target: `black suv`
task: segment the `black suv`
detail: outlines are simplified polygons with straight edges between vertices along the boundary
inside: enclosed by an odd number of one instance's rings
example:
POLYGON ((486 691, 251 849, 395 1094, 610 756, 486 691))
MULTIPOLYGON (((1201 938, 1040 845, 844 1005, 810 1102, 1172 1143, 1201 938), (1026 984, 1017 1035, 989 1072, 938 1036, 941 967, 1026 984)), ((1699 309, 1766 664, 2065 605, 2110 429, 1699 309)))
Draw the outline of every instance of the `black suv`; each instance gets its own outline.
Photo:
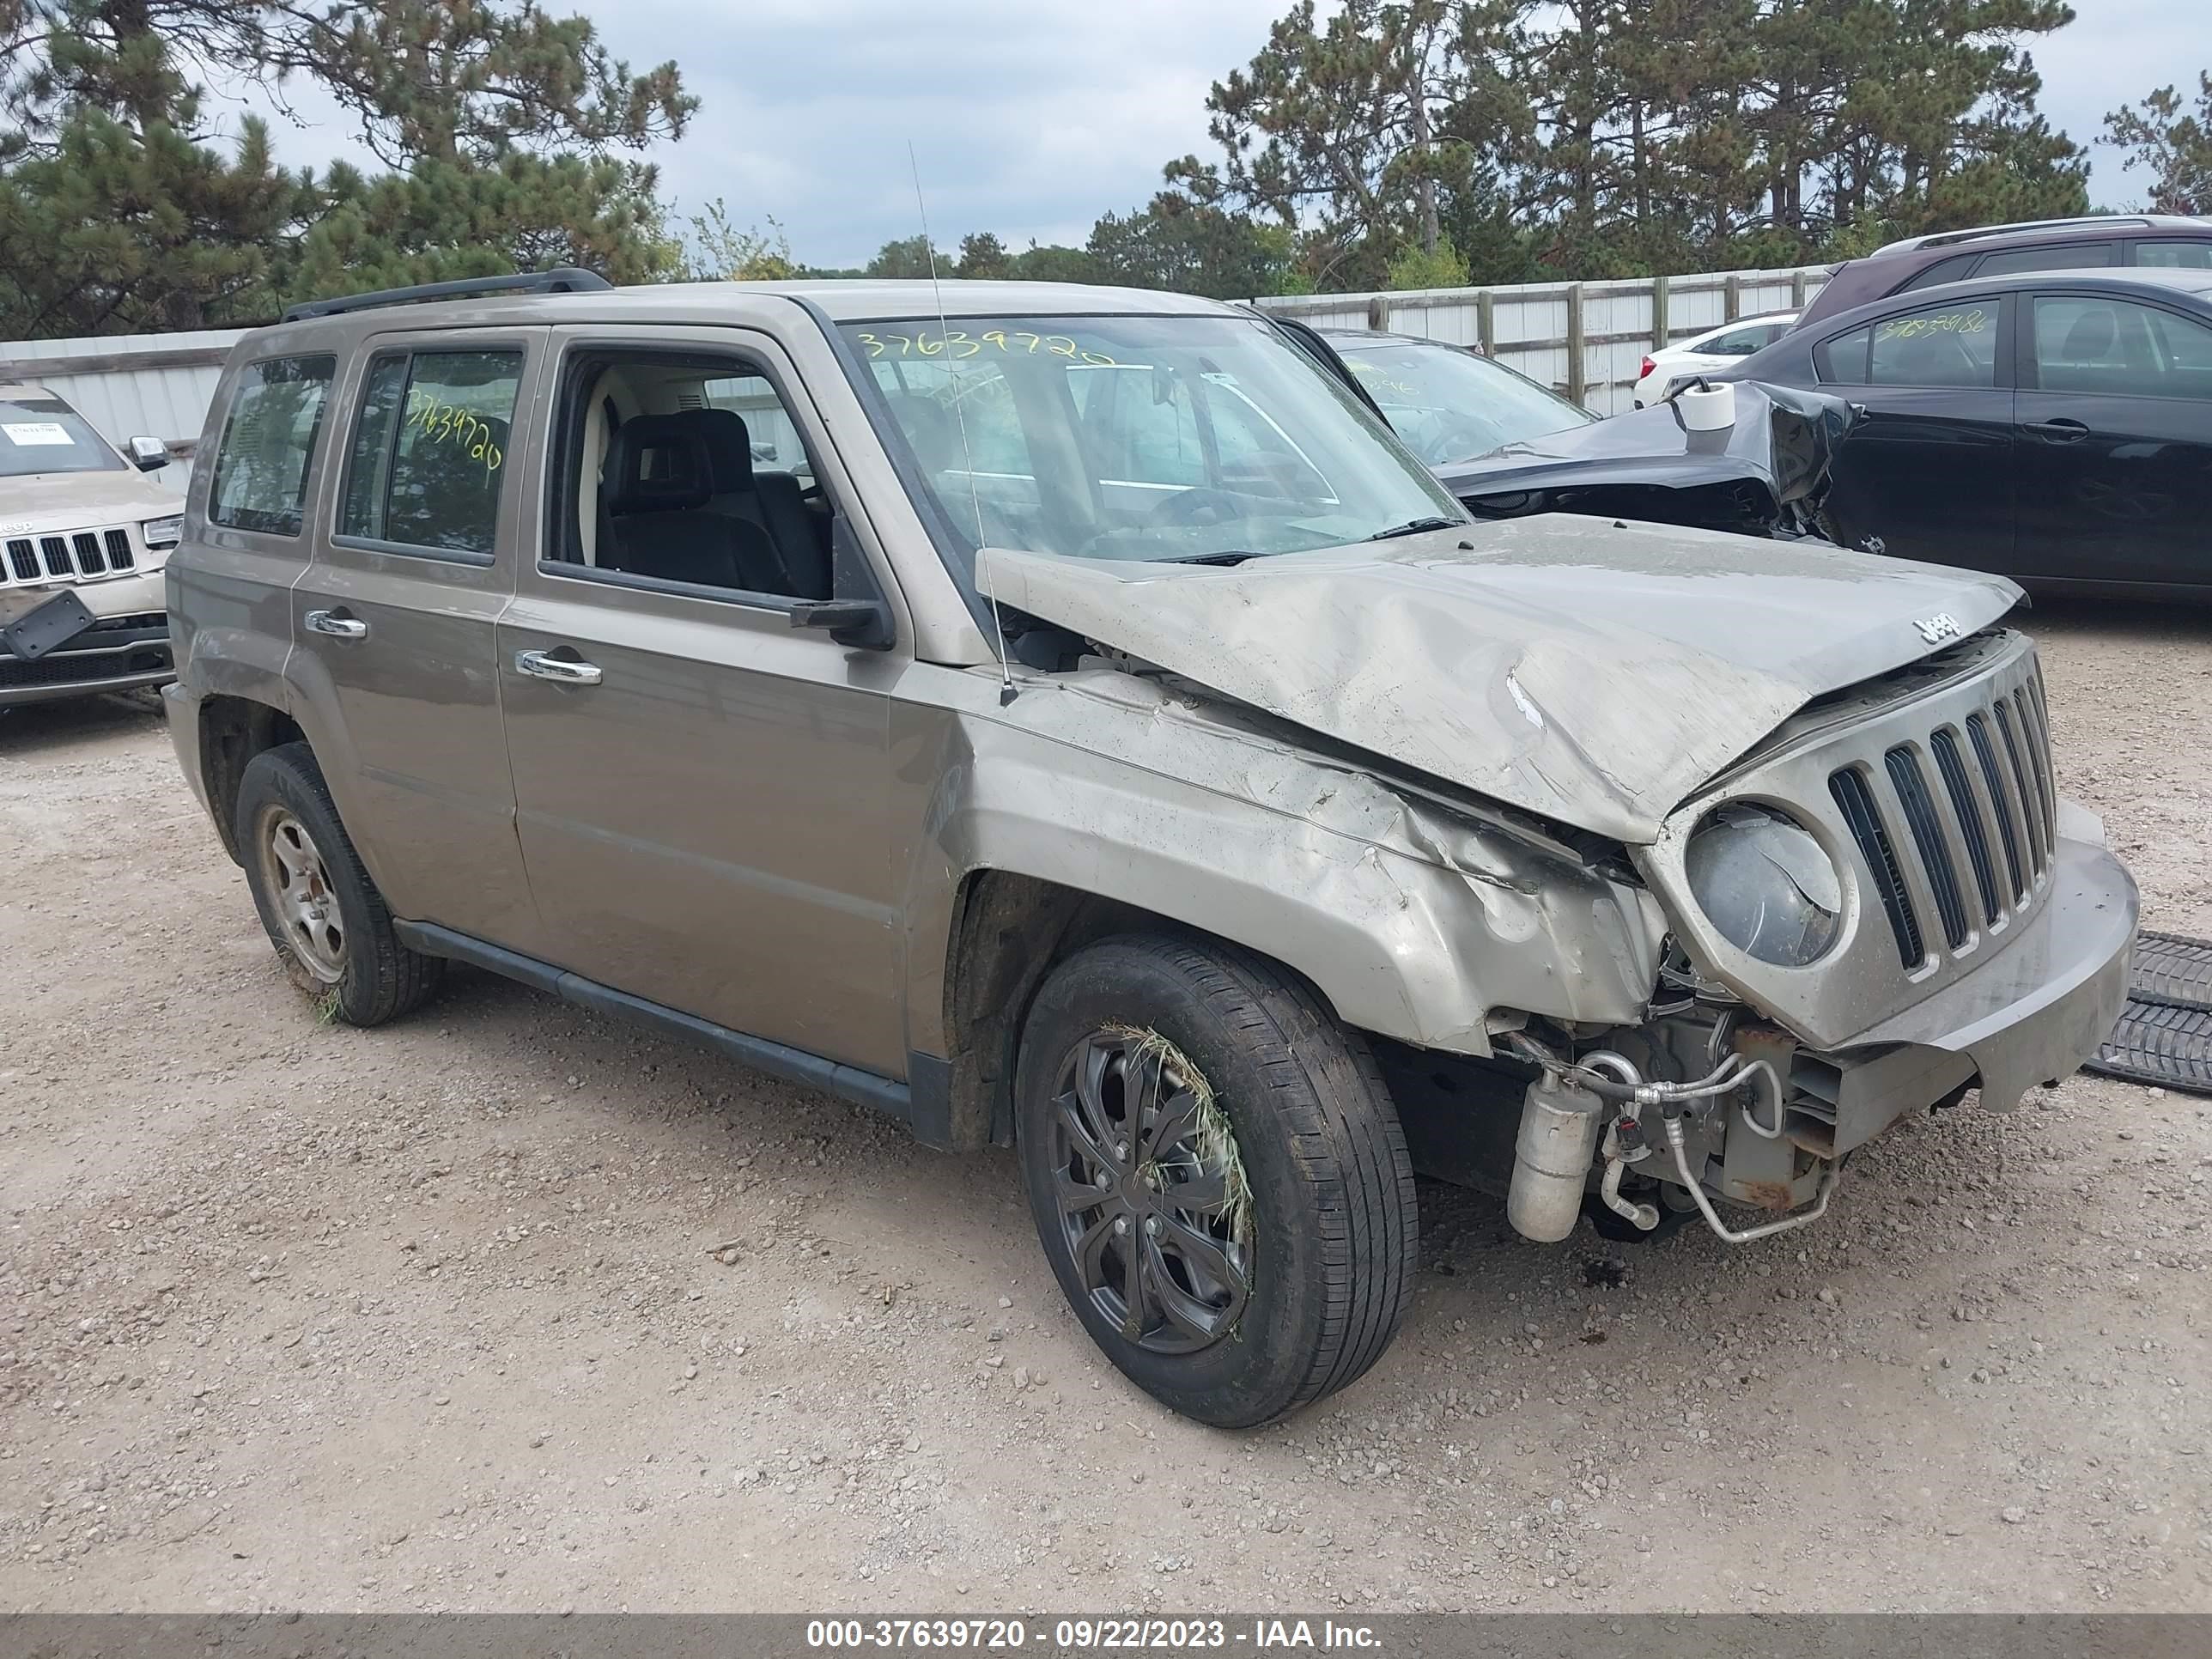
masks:
POLYGON ((2212 219, 2135 215, 2032 222, 1946 232, 1897 241, 1838 267, 1801 315, 1796 328, 1801 331, 1845 310, 1914 290, 1949 283, 2029 271, 2134 266, 2212 270, 2212 219))

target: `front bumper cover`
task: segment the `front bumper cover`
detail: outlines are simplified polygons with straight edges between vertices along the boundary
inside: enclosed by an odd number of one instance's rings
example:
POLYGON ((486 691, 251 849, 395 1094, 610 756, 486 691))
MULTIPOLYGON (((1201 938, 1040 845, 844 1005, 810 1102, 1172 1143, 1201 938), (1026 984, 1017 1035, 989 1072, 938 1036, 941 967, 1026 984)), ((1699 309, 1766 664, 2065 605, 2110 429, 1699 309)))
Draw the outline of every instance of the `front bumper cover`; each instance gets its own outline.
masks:
POLYGON ((158 612, 104 617, 45 655, 27 662, 0 646, 0 708, 161 684, 174 677, 167 615, 158 612))
MULTIPOLYGON (((2021 935, 1979 968, 1870 1030, 1852 1049, 1858 1054, 1896 1045, 1923 1050, 1929 1060, 1954 1055, 1972 1063, 1984 1105, 2000 1111, 2016 1108, 2027 1087, 2070 1075, 2107 1037, 2126 1000, 2129 967, 2138 916, 2137 890, 2124 866, 2097 842, 2062 836, 2056 844, 2051 896, 2021 935)), ((2062 829, 2096 828, 2086 814, 2062 829)))

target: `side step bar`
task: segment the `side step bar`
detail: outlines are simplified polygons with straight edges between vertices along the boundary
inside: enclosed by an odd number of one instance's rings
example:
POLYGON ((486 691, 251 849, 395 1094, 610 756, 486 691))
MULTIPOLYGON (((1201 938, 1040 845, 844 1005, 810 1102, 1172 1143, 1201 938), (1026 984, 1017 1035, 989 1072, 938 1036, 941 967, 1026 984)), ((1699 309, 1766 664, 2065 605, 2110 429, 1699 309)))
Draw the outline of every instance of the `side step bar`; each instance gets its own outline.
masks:
POLYGON ((779 1079, 823 1091, 880 1112, 915 1127, 914 1098, 909 1085, 786 1045, 741 1032, 618 990, 555 966, 441 927, 394 919, 393 930, 401 943, 421 954, 463 962, 556 995, 580 1007, 626 1018, 704 1044, 744 1065, 779 1079))

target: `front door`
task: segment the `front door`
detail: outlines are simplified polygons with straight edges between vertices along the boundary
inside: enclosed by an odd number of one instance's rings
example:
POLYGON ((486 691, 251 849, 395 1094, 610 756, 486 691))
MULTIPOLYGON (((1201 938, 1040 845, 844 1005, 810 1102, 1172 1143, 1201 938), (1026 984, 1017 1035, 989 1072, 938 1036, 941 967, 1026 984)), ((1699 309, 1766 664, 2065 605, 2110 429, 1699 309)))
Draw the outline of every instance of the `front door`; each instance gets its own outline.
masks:
POLYGON ((498 657, 522 844, 551 960, 586 977, 725 1026, 897 1079, 906 1073, 889 813, 889 653, 851 648, 790 623, 795 600, 830 599, 830 512, 842 485, 818 471, 828 447, 788 363, 762 335, 702 329, 695 337, 562 330, 542 557, 522 569, 515 603, 498 623, 498 657))
POLYGON ((341 816, 394 915, 445 926, 526 951, 538 942, 517 836, 495 659, 494 622, 510 600, 523 526, 515 481, 526 462, 516 409, 528 407, 544 330, 392 334, 362 354, 342 390, 331 486, 319 508, 313 559, 292 590, 294 658, 290 672, 313 703, 335 705, 331 729, 311 732, 341 816))
POLYGON ((2000 349, 2009 303, 1999 296, 1905 309, 1822 343, 1814 355, 1823 387, 1863 406, 1866 415, 1852 429, 1835 459, 1830 508, 1854 544, 1876 539, 1887 555, 2005 573, 2014 567, 2016 513, 2012 465, 2013 392, 2009 362, 2000 349))
POLYGON ((2016 411, 2021 503, 2020 568, 2025 576, 2100 584, 2212 584, 2212 326, 2177 312, 2098 294, 2035 295, 2016 411))

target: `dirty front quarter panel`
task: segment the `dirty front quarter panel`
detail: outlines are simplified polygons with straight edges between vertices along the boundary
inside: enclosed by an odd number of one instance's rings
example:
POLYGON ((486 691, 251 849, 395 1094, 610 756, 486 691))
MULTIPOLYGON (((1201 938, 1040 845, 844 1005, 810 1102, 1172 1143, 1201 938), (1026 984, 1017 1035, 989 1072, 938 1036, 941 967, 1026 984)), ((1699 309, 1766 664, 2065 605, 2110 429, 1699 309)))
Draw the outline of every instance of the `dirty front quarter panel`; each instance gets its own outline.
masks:
MULTIPOLYGON (((967 877, 988 870, 1031 878, 1163 915, 1263 952, 1308 975, 1348 1024, 1425 1048, 1486 1056, 1494 1010, 1526 1010, 1570 1021, 1613 1023, 1636 1018, 1650 995, 1665 927, 1656 902, 1622 868, 1609 875, 1531 823, 1451 804, 1352 758, 1334 758, 1190 688, 1097 664, 1079 672, 1028 681, 1012 703, 1000 707, 995 675, 935 670, 928 702, 901 702, 895 746, 915 761, 902 772, 934 780, 908 878, 909 959, 918 969, 948 958, 952 898, 967 877)), ((944 1040, 941 980, 921 975, 908 998, 915 1048, 944 1040)))

